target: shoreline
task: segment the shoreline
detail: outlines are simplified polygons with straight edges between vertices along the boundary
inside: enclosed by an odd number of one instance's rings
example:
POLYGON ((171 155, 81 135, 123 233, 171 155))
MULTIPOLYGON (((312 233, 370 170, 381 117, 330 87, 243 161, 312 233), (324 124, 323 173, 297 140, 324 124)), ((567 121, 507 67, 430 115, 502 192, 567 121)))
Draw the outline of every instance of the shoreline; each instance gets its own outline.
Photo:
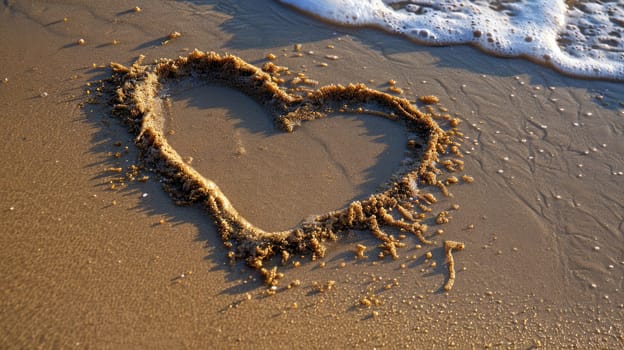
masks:
MULTIPOLYGON (((8 348, 44 346, 109 348, 137 346, 142 347, 271 346, 280 347, 333 344, 340 347, 415 344, 438 346, 567 347, 622 346, 624 313, 621 197, 624 145, 623 86, 617 83, 571 79, 524 60, 488 57, 471 47, 424 47, 378 31, 328 27, 269 1, 261 9, 242 1, 229 6, 153 1, 141 4, 141 13, 129 13, 124 3, 45 7, 45 3, 15 4, 2 12, 0 46, 9 48, 1 59, 0 94, 3 157, 2 235, 1 346, 8 348), (457 204, 459 210, 449 210, 451 221, 441 226, 442 234, 427 233, 437 241, 454 240, 466 243, 465 250, 453 253, 457 275, 452 292, 439 292, 448 277, 445 251, 438 243, 432 250, 409 237, 397 260, 378 258, 378 242, 369 234, 357 231, 327 245, 327 257, 313 261, 309 257, 291 256, 279 291, 272 297, 263 296, 262 278, 241 262, 230 263, 213 222, 197 207, 177 207, 155 178, 110 190, 113 175, 105 169, 130 166, 140 157, 132 137, 104 104, 80 104, 98 93, 99 82, 111 73, 104 68, 111 61, 130 63, 141 53, 152 59, 187 55, 194 47, 232 53, 259 67, 271 52, 278 64, 300 73, 322 85, 359 82, 388 93, 391 79, 411 102, 423 95, 437 95, 451 116, 460 118, 466 171, 476 182, 451 188, 454 196, 438 204, 433 214, 457 204), (294 34, 287 42, 276 35, 275 26, 294 34), (183 34, 161 46, 161 39, 174 30, 183 34), (358 243, 367 247, 365 259, 356 259, 358 243), (294 49, 294 44, 302 44, 301 56, 294 49), (73 45, 82 37, 86 45, 73 45), (298 279, 299 286, 286 288, 298 279)), ((360 184, 380 169, 386 149, 399 150, 393 140, 401 135, 382 125, 359 126, 344 118, 328 127, 309 131, 311 136, 328 135, 324 144, 348 139, 369 150, 356 157, 318 157, 329 167, 352 166, 353 189, 332 195, 343 201, 369 190, 360 184), (354 130, 335 137, 330 130, 354 130)), ((235 182, 253 181, 253 167, 262 167, 264 157, 249 151, 250 173, 241 177, 225 166, 213 170, 235 182)), ((225 113, 224 125, 237 116, 224 106, 237 96, 223 95, 224 112, 199 104, 195 113, 225 113)), ((172 113, 194 113, 174 96, 172 113)), ((245 145, 262 142, 268 136, 256 131, 245 145)), ((215 93, 198 89, 195 102, 215 93)), ((246 130, 236 123, 218 130, 246 130)))

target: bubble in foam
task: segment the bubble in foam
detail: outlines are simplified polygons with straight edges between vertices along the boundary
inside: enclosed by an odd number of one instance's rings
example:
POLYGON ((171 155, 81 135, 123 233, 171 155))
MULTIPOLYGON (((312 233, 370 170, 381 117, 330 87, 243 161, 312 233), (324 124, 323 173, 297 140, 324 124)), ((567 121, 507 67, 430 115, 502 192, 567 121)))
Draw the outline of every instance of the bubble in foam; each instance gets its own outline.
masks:
POLYGON ((474 0, 469 2, 457 0, 428 1, 380 0, 278 0, 307 12, 336 23, 355 26, 374 26, 390 32, 402 34, 421 43, 434 45, 449 44, 473 44, 488 52, 503 56, 526 56, 537 62, 548 65, 564 73, 581 77, 624 80, 624 6, 619 2, 598 3, 587 0, 572 1, 556 0, 531 1, 527 0, 500 0, 496 1, 474 0))

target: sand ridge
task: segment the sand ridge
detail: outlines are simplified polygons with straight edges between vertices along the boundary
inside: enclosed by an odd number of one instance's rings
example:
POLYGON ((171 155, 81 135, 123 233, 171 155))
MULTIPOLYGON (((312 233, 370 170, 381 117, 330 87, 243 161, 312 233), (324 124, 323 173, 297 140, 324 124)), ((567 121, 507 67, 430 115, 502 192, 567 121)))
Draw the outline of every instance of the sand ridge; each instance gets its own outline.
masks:
POLYGON ((424 237, 428 227, 422 222, 431 210, 429 206, 437 201, 436 196, 424 189, 435 189, 448 197, 447 186, 458 181, 443 181, 439 179, 442 173, 463 170, 462 156, 454 136, 461 134, 457 128, 460 121, 448 118, 450 126, 446 132, 434 119, 433 108, 427 108, 428 113, 424 113, 406 99, 371 89, 362 84, 330 85, 313 90, 303 90, 298 94, 291 94, 282 89, 275 81, 276 66, 269 63, 260 69, 235 56, 195 50, 186 57, 160 60, 151 65, 144 65, 142 56, 130 68, 116 63, 111 63, 114 100, 113 113, 123 119, 133 133, 137 134, 136 143, 141 150, 145 161, 162 176, 165 189, 181 204, 199 203, 208 210, 218 228, 225 245, 232 250, 227 255, 232 259, 245 259, 250 266, 261 270, 268 285, 277 285, 279 278, 274 269, 268 270, 263 266, 265 261, 275 255, 312 253, 313 258, 325 256, 324 241, 337 239, 340 234, 352 229, 370 231, 381 243, 381 250, 394 258, 398 258, 397 249, 406 245, 383 229, 390 228, 415 235, 424 244, 435 244, 424 237), (286 132, 293 132, 300 123, 325 117, 334 111, 373 114, 400 122, 423 137, 423 145, 412 139, 407 146, 418 160, 401 171, 383 192, 371 194, 367 199, 353 202, 348 207, 318 215, 286 231, 267 232, 247 221, 234 207, 215 182, 204 177, 185 161, 167 141, 163 128, 164 122, 160 107, 159 91, 167 81, 194 78, 238 89, 256 100, 274 116, 275 123, 286 132))

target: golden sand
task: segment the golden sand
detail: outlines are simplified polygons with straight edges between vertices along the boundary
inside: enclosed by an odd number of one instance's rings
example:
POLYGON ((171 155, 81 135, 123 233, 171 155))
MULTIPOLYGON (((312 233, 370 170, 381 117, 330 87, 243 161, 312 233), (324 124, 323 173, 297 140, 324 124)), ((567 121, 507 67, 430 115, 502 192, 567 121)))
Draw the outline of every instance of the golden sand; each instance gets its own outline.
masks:
POLYGON ((380 248, 394 259, 398 257, 397 249, 406 245, 383 230, 389 228, 414 234, 423 244, 434 244, 423 236, 427 227, 421 222, 431 210, 429 206, 437 201, 436 197, 423 189, 440 190, 444 194, 448 193, 444 184, 437 176, 443 172, 456 170, 453 166, 437 167, 444 156, 446 164, 464 164, 454 157, 460 156, 452 136, 458 132, 454 127, 445 132, 434 120, 431 113, 423 113, 406 99, 371 89, 362 84, 344 86, 336 85, 323 86, 316 90, 303 91, 297 95, 288 93, 279 87, 274 76, 234 56, 195 50, 186 57, 163 59, 151 65, 142 64, 143 57, 129 67, 112 62, 114 90, 114 113, 122 118, 136 136, 136 142, 146 162, 161 175, 165 189, 180 204, 200 203, 208 210, 217 226, 222 239, 232 249, 227 256, 236 259, 245 259, 250 266, 261 270, 267 284, 275 285, 282 275, 273 268, 263 268, 263 262, 275 255, 281 256, 285 262, 290 254, 312 253, 314 257, 323 257, 325 250, 324 241, 337 239, 340 234, 350 230, 369 230, 381 243, 380 248), (163 116, 160 112, 159 90, 167 81, 192 78, 241 90, 266 108, 280 128, 290 133, 303 122, 323 118, 336 111, 378 115, 398 122, 425 139, 423 146, 411 140, 408 148, 418 161, 409 169, 402 171, 387 187, 385 191, 372 194, 365 200, 355 201, 345 208, 318 215, 289 230, 274 232, 268 232, 250 223, 235 209, 216 183, 204 177, 182 158, 167 141, 163 116))
POLYGON ((458 250, 463 250, 465 247, 464 243, 453 241, 448 240, 444 242, 445 253, 448 261, 449 277, 447 281, 444 286, 444 291, 450 291, 453 287, 455 280, 456 275, 455 273, 454 264, 455 264, 452 252, 453 249, 458 250))

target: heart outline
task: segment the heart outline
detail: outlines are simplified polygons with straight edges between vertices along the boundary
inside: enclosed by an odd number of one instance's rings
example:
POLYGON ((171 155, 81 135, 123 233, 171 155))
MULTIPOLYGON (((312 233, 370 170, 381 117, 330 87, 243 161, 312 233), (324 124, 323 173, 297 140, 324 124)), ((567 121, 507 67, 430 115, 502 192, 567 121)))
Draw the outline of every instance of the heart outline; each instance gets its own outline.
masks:
POLYGON ((209 211, 224 242, 229 246, 236 242, 236 249, 228 253, 229 258, 244 258, 250 266, 261 269, 264 261, 279 253, 287 257, 289 253, 309 253, 321 257, 325 254, 324 240, 336 240, 339 233, 354 229, 368 230, 383 243, 380 247, 395 258, 399 257, 395 249, 405 244, 381 230, 382 225, 413 233, 424 244, 433 244, 423 236, 427 228, 421 221, 436 199, 431 193, 421 194, 418 184, 437 187, 448 196, 446 185, 436 177, 444 171, 463 170, 463 162, 454 159, 439 169, 440 154, 452 154, 461 159, 459 144, 453 141, 454 136, 461 135, 453 122, 451 130, 445 131, 434 121, 431 114, 424 113, 406 99, 368 88, 364 84, 327 85, 300 95, 290 94, 278 86, 271 74, 281 68, 269 62, 261 69, 233 55, 220 55, 214 52, 203 52, 196 49, 187 56, 174 59, 161 59, 151 65, 143 65, 144 55, 129 67, 111 62, 113 89, 113 113, 121 118, 137 136, 135 142, 144 158, 163 178, 163 185, 172 197, 185 204, 200 203, 209 211), (302 122, 322 118, 335 111, 375 114, 397 121, 402 121, 423 133, 428 138, 418 167, 407 172, 386 191, 371 194, 367 199, 352 202, 349 206, 317 216, 311 221, 304 222, 288 230, 267 232, 247 221, 233 206, 217 184, 203 176, 183 160, 168 142, 163 131, 163 119, 159 109, 159 91, 165 81, 194 77, 240 90, 264 106, 274 118, 275 123, 287 132, 291 132, 302 122), (401 218, 395 218, 391 213, 396 208, 401 218), (422 210, 420 216, 413 208, 414 204, 422 210))

